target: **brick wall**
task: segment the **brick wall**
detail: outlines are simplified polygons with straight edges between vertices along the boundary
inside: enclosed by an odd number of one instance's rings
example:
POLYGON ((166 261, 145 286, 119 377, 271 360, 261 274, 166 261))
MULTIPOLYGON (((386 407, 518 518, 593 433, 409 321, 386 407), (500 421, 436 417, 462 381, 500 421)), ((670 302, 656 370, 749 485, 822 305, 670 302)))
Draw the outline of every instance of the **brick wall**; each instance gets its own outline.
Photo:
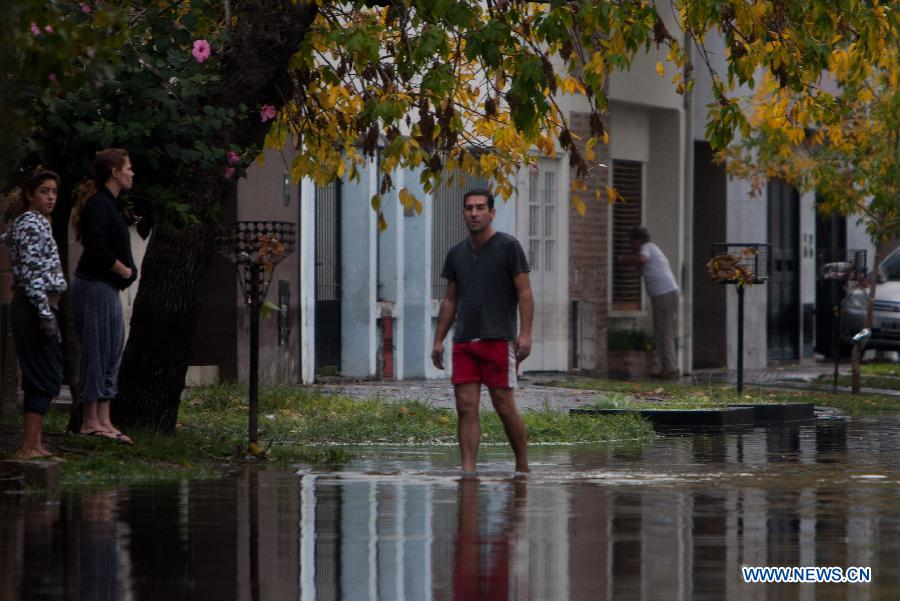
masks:
MULTIPOLYGON (((606 190, 609 174, 608 169, 595 166, 591 171, 587 192, 581 194, 588 208, 582 217, 571 204, 569 210, 569 296, 571 300, 591 303, 593 310, 594 339, 596 346, 594 353, 595 371, 605 375, 607 364, 608 296, 609 275, 608 271, 608 205, 606 199, 606 190), (600 189, 600 201, 595 198, 596 189, 600 189)), ((589 114, 572 112, 570 116, 571 130, 584 141, 590 137, 589 114)), ((594 148, 597 155, 596 163, 610 164, 608 146, 601 144, 594 148)), ((576 365, 575 357, 571 357, 570 365, 576 365)), ((573 169, 571 177, 576 177, 573 169)))

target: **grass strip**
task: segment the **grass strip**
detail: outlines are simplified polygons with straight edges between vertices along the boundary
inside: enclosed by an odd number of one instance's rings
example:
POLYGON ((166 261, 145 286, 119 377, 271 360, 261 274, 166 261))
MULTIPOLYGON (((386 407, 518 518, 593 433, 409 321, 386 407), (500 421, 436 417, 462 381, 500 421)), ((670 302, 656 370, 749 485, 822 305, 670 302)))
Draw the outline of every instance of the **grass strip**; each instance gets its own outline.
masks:
MULTIPOLYGON (((110 485, 216 477, 246 462, 248 408, 245 388, 228 383, 190 390, 182 403, 175 435, 129 431, 136 444, 132 447, 104 438, 59 433, 64 431, 68 416, 51 413, 45 425, 47 444, 67 461, 61 466, 63 487, 110 485)), ((349 460, 367 445, 432 445, 456 443, 456 411, 437 407, 415 400, 372 399, 362 400, 296 386, 274 386, 260 390, 259 429, 260 446, 266 449, 267 465, 313 464, 322 467, 337 467, 349 460)), ((652 438, 652 426, 636 416, 615 416, 599 419, 585 419, 548 408, 522 413, 529 430, 530 443, 589 443, 652 438)), ((494 411, 482 411, 482 441, 486 443, 507 443, 502 424, 494 411)), ((19 424, 9 421, 7 431, 19 424)), ((9 456, 12 449, 3 447, 9 456)))
POLYGON ((606 398, 589 407, 611 409, 692 409, 720 407, 740 403, 812 403, 837 409, 847 414, 856 416, 900 411, 900 398, 888 395, 866 394, 855 395, 845 392, 832 393, 828 391, 784 389, 750 385, 745 385, 744 394, 739 397, 733 385, 711 384, 703 386, 678 382, 629 382, 603 379, 580 378, 571 380, 545 382, 549 385, 579 389, 606 392, 606 398))
POLYGON ((879 376, 900 377, 900 364, 896 363, 869 363, 861 365, 861 371, 863 374, 879 376))
MULTIPOLYGON (((900 377, 873 375, 862 373, 860 379, 860 387, 879 390, 900 390, 900 377)), ((838 387, 850 387, 852 383, 852 376, 839 373, 837 381, 838 387)), ((817 379, 817 383, 828 386, 833 385, 833 375, 822 375, 817 379)))

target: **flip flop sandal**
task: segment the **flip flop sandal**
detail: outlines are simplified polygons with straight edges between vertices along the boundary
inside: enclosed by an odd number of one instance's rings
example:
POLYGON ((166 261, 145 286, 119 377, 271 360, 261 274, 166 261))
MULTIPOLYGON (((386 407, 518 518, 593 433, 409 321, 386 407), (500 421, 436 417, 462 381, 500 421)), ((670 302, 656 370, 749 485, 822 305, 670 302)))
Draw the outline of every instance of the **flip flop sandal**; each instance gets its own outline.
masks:
POLYGON ((83 436, 113 439, 117 437, 109 432, 103 431, 92 431, 90 432, 79 433, 83 436))
POLYGON ((120 432, 112 437, 119 442, 131 446, 135 443, 125 434, 120 432))

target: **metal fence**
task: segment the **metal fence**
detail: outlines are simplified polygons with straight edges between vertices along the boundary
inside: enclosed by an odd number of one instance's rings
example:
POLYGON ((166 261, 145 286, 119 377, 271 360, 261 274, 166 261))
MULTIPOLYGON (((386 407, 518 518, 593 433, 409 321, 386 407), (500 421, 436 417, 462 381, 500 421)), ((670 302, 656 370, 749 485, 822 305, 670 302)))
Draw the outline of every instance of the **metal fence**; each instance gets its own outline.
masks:
POLYGON ((446 255, 451 247, 465 238, 468 234, 463 217, 463 196, 466 191, 475 188, 487 188, 489 183, 486 179, 470 175, 452 174, 435 191, 433 195, 432 228, 432 277, 431 281, 432 299, 442 299, 447 287, 447 282, 440 276, 446 255))

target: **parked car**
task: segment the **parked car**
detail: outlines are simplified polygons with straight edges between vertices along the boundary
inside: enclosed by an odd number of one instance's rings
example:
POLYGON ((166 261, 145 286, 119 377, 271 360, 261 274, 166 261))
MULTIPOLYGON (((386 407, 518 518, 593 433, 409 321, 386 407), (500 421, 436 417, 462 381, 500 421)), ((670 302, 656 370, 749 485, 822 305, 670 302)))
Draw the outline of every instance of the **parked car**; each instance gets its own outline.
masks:
MULTIPOLYGON (((866 346, 867 349, 900 351, 900 247, 889 254, 881 263, 877 272, 878 281, 876 285, 872 330, 872 334, 866 346)), ((868 300, 868 286, 859 286, 852 291, 846 301, 841 319, 840 338, 842 354, 849 350, 851 338, 864 327, 868 300)), ((849 286, 856 285, 851 282, 849 286)))

